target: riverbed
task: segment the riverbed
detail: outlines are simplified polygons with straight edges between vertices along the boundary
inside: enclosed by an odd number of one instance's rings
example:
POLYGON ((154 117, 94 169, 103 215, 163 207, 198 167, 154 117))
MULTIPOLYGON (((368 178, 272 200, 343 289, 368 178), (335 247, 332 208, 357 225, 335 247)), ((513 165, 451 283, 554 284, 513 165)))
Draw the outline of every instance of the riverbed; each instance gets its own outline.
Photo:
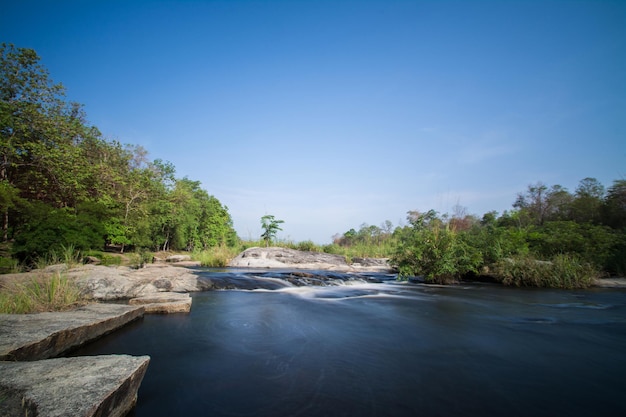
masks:
MULTIPOLYGON (((265 288, 222 290, 194 293, 191 314, 151 315, 79 350, 74 355, 121 353, 152 356, 151 362, 139 392, 138 404, 132 416, 463 416, 603 416, 626 415, 623 389, 626 372, 626 290, 617 289, 593 289, 581 291, 506 288, 491 284, 470 284, 444 287, 394 281, 387 275, 370 275, 366 279, 333 281, 327 285, 297 286, 266 274, 262 279, 272 283, 265 288)), ((198 272, 209 280, 212 274, 222 280, 230 272, 207 270, 198 272)))

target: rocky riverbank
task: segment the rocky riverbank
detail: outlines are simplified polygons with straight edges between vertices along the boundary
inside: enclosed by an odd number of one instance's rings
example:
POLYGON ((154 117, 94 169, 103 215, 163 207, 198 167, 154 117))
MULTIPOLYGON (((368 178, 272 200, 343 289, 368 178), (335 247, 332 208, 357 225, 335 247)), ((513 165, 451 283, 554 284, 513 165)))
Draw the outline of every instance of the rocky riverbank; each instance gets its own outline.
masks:
MULTIPOLYGON (((24 274, 0 275, 0 288, 12 281, 26 280, 61 272, 76 283, 85 297, 96 302, 69 312, 16 315, 0 315, 0 398, 0 416, 43 415, 55 416, 74 415, 125 415, 135 404, 137 391, 149 362, 148 356, 133 357, 126 355, 86 358, 55 358, 69 350, 88 342, 142 317, 147 312, 159 313, 188 312, 191 307, 190 292, 209 290, 216 288, 229 288, 229 284, 219 283, 220 275, 201 279, 193 268, 183 268, 173 265, 198 266, 183 258, 182 263, 162 262, 150 264, 140 269, 86 265, 68 269, 63 265, 24 274), (98 302, 126 300, 131 305, 98 303, 98 302)), ((300 270, 322 270, 351 275, 361 275, 359 279, 372 280, 366 273, 388 274, 393 280, 393 270, 386 259, 359 258, 348 264, 343 256, 278 248, 250 248, 231 261, 230 267, 247 269, 256 275, 255 269, 300 270)), ((323 285, 324 278, 305 271, 298 271, 276 277, 270 272, 267 281, 278 287, 289 285, 323 285)), ((626 288, 626 278, 611 278, 597 281, 596 287, 626 288)), ((336 281, 342 277, 325 277, 336 281)))
POLYGON ((9 417, 29 415, 52 416, 124 416, 135 406, 138 390, 150 360, 149 356, 112 355, 92 357, 57 358, 68 351, 89 342, 143 317, 145 307, 114 304, 91 304, 71 311, 16 315, 12 314, 0 314, 0 415, 9 417))

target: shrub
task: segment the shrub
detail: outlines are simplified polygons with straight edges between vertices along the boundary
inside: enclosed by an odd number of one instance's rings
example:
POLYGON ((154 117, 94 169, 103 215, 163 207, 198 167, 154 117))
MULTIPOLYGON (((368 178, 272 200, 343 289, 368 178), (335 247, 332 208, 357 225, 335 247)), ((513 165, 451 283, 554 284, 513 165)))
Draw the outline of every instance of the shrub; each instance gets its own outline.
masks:
POLYGON ((64 254, 70 247, 73 251, 84 250, 96 247, 102 247, 104 242, 102 237, 104 233, 99 226, 84 214, 78 215, 69 209, 51 209, 42 205, 33 203, 25 215, 30 215, 30 221, 25 225, 16 237, 12 250, 15 257, 22 262, 31 263, 39 259, 44 259, 60 253, 64 254))
POLYGON ((128 261, 131 268, 139 269, 144 267, 148 263, 152 263, 154 256, 152 253, 144 250, 139 251, 135 252, 128 255, 128 261))
POLYGON ((535 287, 560 288, 568 289, 589 287, 599 275, 594 266, 587 262, 582 261, 575 255, 561 254, 556 256, 550 261, 542 261, 529 256, 504 259, 494 266, 494 275, 505 285, 535 287))
POLYGON ((396 252, 391 258, 392 264, 398 268, 400 280, 410 276, 423 276, 427 282, 436 283, 448 283, 455 282, 468 273, 476 273, 482 261, 482 257, 479 251, 467 243, 466 235, 457 232, 442 224, 432 213, 428 213, 421 218, 417 219, 411 228, 406 228, 402 233, 396 252))
POLYGON ((319 252, 320 250, 318 246, 312 241, 310 240, 306 240, 308 241, 303 241, 298 243, 295 248, 295 249, 300 251, 319 252))

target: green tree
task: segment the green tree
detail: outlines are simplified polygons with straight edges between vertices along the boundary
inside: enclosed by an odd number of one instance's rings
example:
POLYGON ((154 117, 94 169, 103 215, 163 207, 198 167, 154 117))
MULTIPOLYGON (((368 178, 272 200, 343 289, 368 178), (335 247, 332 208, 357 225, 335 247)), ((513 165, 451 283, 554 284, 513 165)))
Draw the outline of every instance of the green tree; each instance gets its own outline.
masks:
POLYGON ((626 229, 626 180, 616 180, 608 190, 602 209, 603 219, 604 223, 615 229, 626 229))
POLYGON ((84 248, 87 244, 100 248, 106 244, 115 245, 123 252, 126 247, 140 248, 189 249, 227 243, 234 244, 237 240, 227 208, 201 188, 199 182, 175 179, 173 165, 159 160, 150 163, 145 148, 104 140, 97 128, 88 125, 82 107, 78 104, 65 101, 63 85, 52 82, 35 51, 4 44, 0 47, 0 208, 3 239, 15 238, 15 254, 23 259, 42 255, 42 251, 60 244, 84 248))
POLYGON ((520 210, 520 218, 524 226, 531 224, 540 225, 549 220, 561 220, 568 217, 569 204, 572 202, 572 197, 566 189, 559 185, 555 185, 549 188, 544 184, 540 182, 529 186, 526 192, 518 194, 517 198, 513 206, 520 210))
POLYGON ((580 181, 575 193, 574 198, 571 204, 570 214, 570 219, 579 223, 583 223, 588 222, 597 224, 601 222, 601 209, 605 193, 605 188, 597 179, 588 177, 580 181))
POLYGON ((266 242, 266 247, 270 245, 273 239, 275 238, 277 231, 282 230, 279 225, 285 222, 284 221, 275 219, 275 216, 271 215, 266 215, 261 218, 261 224, 264 231, 260 237, 266 242))
POLYGON ((409 212, 408 220, 411 225, 404 228, 399 234, 399 242, 392 261, 397 267, 401 277, 414 276, 423 276, 427 282, 440 283, 448 283, 457 281, 468 273, 476 273, 482 262, 481 254, 467 242, 466 235, 455 231, 440 219, 434 209, 422 214, 415 212, 409 212))

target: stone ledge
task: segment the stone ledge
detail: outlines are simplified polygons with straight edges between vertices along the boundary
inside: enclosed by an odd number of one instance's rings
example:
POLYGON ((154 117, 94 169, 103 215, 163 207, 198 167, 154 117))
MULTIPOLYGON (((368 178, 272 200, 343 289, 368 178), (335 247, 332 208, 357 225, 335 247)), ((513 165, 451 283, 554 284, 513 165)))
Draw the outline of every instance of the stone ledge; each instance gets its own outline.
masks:
POLYGON ((71 311, 16 315, 10 314, 0 314, 0 360, 17 361, 15 360, 33 361, 55 357, 115 330, 143 316, 145 309, 141 306, 132 306, 117 304, 90 304, 71 311))
POLYGON ((150 360, 149 356, 107 355, 67 358, 60 358, 29 362, 0 362, 0 373, 2 377, 0 384, 0 393, 7 397, 0 403, 0 415, 9 417, 13 416, 36 415, 49 417, 74 416, 90 417, 100 416, 123 417, 136 405, 137 392, 145 374, 150 360))
POLYGON ((192 299, 188 293, 164 292, 135 298, 129 300, 129 305, 140 305, 144 307, 146 313, 168 314, 171 313, 187 313, 190 311, 192 303, 192 299))

